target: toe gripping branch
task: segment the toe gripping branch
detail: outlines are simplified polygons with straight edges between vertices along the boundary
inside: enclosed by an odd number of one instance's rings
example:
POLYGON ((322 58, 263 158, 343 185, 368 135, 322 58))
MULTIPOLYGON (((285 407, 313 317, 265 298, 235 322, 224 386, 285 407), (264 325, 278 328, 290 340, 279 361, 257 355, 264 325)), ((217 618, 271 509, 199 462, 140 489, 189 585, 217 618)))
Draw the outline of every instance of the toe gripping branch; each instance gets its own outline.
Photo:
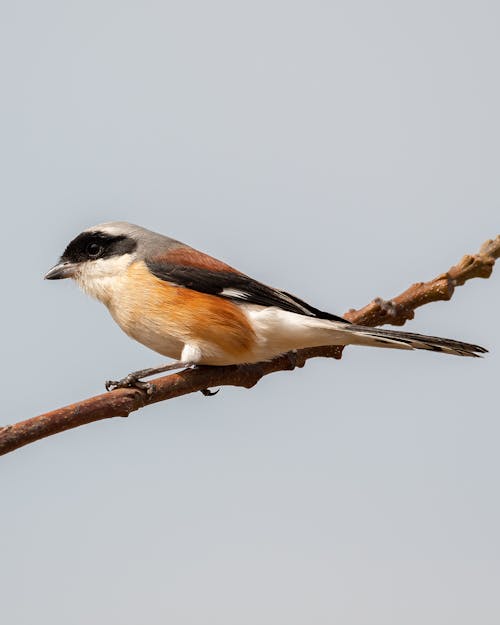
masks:
MULTIPOLYGON (((158 367, 139 370, 131 373, 119 380, 109 380, 105 382, 105 387, 107 391, 111 391, 122 388, 136 388, 147 393, 149 397, 155 392, 155 384, 143 381, 143 378, 153 375, 178 369, 188 369, 196 366, 191 363, 176 362, 171 364, 158 367)), ((207 388, 200 391, 205 397, 211 397, 217 394, 220 389, 213 391, 207 388)))

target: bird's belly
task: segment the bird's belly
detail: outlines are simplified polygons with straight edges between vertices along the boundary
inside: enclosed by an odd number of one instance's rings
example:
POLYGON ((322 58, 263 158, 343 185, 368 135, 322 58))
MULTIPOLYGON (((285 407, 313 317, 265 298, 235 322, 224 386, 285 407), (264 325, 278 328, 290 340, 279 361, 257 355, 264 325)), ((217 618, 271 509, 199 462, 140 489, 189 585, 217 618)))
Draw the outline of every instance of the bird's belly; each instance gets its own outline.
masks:
POLYGON ((112 316, 125 333, 147 347, 163 355, 176 359, 203 364, 221 365, 248 362, 254 340, 253 331, 244 313, 234 304, 215 296, 172 285, 157 279, 151 280, 141 267, 132 267, 129 272, 140 273, 134 283, 142 286, 136 289, 124 288, 116 291, 111 299, 106 303, 112 316))
POLYGON ((163 324, 158 324, 155 319, 143 317, 132 322, 127 322, 121 323, 119 319, 115 319, 122 329, 132 338, 154 351, 165 356, 175 359, 180 359, 185 343, 181 338, 170 332, 168 327, 163 324))
POLYGON ((154 331, 150 326, 145 327, 141 324, 137 324, 126 332, 134 339, 149 348, 164 356, 177 360, 181 359, 182 352, 185 345, 183 341, 164 331, 154 331))
POLYGON ((121 315, 116 316, 112 313, 114 319, 126 334, 145 346, 164 356, 186 362, 209 365, 226 365, 247 362, 251 360, 246 355, 229 352, 225 349, 225 343, 221 334, 218 338, 210 337, 210 339, 181 334, 178 326, 171 326, 162 319, 141 317, 132 321, 125 319, 121 315))

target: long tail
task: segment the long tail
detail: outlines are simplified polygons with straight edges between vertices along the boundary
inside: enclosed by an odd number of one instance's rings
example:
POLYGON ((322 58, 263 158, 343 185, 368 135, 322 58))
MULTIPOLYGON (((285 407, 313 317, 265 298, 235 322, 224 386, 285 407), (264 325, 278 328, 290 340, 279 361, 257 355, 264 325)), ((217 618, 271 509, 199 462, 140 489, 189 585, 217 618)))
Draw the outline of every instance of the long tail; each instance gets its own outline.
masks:
POLYGON ((479 357, 488 351, 488 350, 480 346, 440 337, 422 335, 418 334, 382 328, 373 328, 365 326, 352 325, 342 328, 346 331, 353 334, 351 344, 398 348, 399 349, 421 349, 462 356, 479 357))

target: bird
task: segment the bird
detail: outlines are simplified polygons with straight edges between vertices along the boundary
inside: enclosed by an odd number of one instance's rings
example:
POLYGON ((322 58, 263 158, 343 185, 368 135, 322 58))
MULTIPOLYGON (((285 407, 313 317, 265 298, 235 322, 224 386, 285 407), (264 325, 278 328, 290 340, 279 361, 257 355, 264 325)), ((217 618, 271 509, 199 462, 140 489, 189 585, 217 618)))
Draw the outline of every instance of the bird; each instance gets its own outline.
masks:
POLYGON ((353 324, 342 317, 318 309, 292 294, 266 285, 225 263, 175 239, 127 222, 115 221, 92 226, 79 234, 67 245, 58 263, 46 273, 45 279, 52 280, 71 278, 89 295, 103 303, 108 309, 113 319, 128 336, 163 356, 175 359, 173 363, 132 372, 120 380, 106 382, 107 390, 134 386, 151 390, 151 386, 142 379, 168 370, 206 365, 220 366, 249 364, 269 360, 280 355, 304 348, 331 345, 358 345, 412 350, 417 349, 463 356, 477 357, 487 352, 484 347, 445 338, 353 324))

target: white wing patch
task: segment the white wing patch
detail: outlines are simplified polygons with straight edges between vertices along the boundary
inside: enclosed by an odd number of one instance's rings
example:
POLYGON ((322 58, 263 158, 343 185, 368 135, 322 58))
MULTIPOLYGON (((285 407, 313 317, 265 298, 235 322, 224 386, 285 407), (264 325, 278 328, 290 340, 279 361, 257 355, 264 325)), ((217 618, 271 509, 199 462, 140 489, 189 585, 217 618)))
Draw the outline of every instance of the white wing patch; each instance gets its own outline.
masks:
MULTIPOLYGON (((269 306, 279 307, 279 302, 287 303, 292 305, 304 313, 305 315, 312 316, 311 311, 301 304, 290 297, 285 293, 273 290, 273 293, 277 300, 276 303, 270 303, 269 306)), ((220 296, 247 301, 252 300, 252 294, 236 288, 226 287, 219 294, 220 296)))
POLYGON ((232 288, 224 288, 220 293, 221 296, 246 300, 248 300, 250 296, 250 294, 240 290, 232 288))

